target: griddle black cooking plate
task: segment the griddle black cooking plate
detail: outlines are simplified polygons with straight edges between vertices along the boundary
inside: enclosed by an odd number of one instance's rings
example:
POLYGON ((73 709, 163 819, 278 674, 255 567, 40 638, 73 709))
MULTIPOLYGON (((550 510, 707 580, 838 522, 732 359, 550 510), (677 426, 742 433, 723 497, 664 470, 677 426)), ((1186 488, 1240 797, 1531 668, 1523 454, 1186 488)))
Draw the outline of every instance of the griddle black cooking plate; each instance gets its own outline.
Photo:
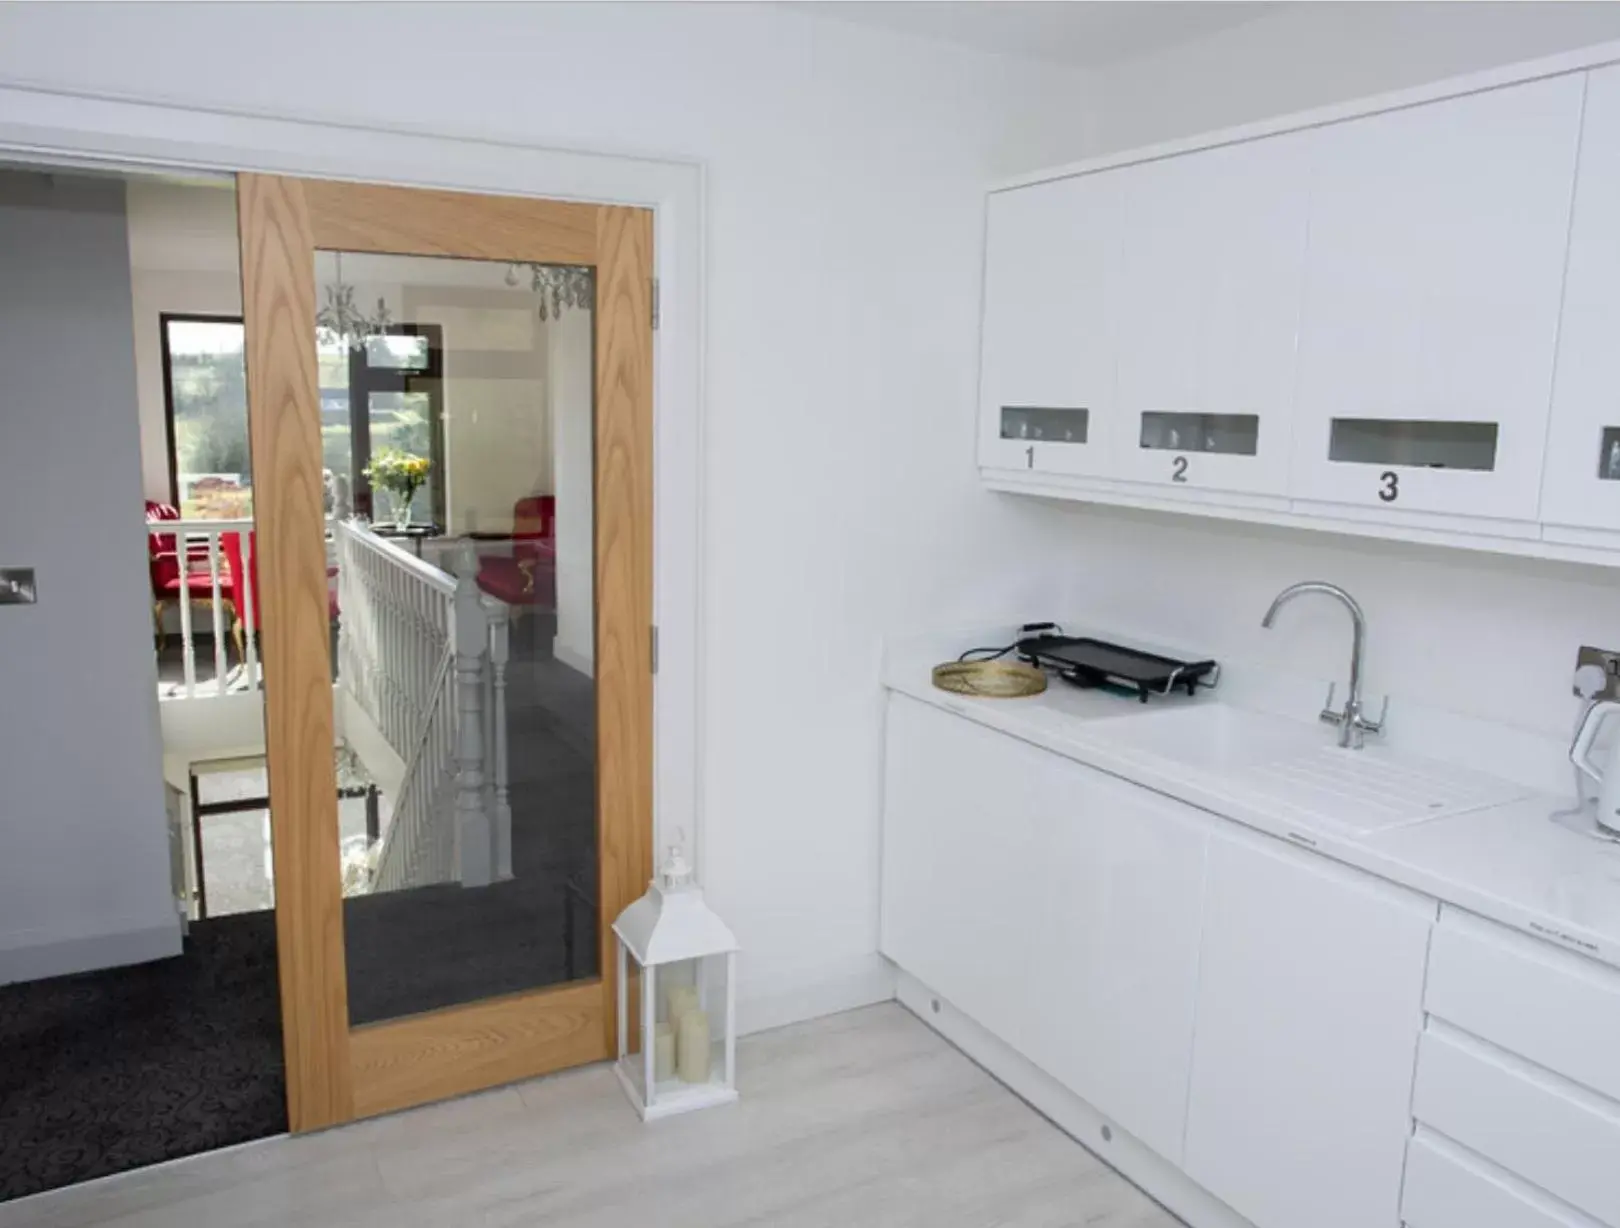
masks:
POLYGON ((1112 687, 1136 694, 1144 704, 1151 694, 1168 694, 1181 687, 1191 696, 1200 682, 1217 670, 1214 660, 1194 662, 1178 660, 1090 638, 1043 635, 1018 640, 1017 653, 1024 661, 1056 672, 1070 682, 1083 687, 1112 687))

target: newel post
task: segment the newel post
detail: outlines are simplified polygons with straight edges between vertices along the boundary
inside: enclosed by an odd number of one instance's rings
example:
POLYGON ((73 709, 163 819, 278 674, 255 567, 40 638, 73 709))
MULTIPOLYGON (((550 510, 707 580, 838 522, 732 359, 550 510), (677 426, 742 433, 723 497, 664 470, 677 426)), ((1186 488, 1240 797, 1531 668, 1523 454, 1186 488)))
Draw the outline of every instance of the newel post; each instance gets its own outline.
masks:
POLYGON ((456 564, 457 579, 453 610, 454 677, 457 714, 455 764, 456 875, 464 886, 488 885, 494 878, 494 836, 485 803, 483 704, 484 681, 483 670, 488 633, 476 579, 477 559, 470 547, 458 553, 456 564))

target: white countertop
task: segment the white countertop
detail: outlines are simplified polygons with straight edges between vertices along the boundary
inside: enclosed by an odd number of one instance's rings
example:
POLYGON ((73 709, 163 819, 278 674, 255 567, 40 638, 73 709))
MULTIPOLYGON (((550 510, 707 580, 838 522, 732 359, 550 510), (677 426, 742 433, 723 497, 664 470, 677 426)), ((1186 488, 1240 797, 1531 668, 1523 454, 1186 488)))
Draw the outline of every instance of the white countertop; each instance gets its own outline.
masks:
MULTIPOLYGON (((901 655, 887 661, 884 682, 890 689, 1244 825, 1303 846, 1445 902, 1620 967, 1620 846, 1601 842, 1552 820, 1552 813, 1574 806, 1574 797, 1553 797, 1454 763, 1389 751, 1369 739, 1365 754, 1369 767, 1416 768, 1445 782, 1465 807, 1471 798, 1485 802, 1464 812, 1365 831, 1302 806, 1236 789, 1222 773, 1165 755, 1147 753, 1119 736, 1122 721, 1167 709, 1220 702, 1213 693, 1143 703, 1111 693, 1078 689, 1055 680, 1042 695, 1021 699, 974 699, 940 691, 931 685, 930 670, 939 658, 901 655)), ((1286 721, 1287 735, 1319 734, 1324 747, 1333 747, 1334 732, 1325 726, 1286 721)), ((1258 720, 1281 723, 1281 718, 1256 714, 1258 720)))

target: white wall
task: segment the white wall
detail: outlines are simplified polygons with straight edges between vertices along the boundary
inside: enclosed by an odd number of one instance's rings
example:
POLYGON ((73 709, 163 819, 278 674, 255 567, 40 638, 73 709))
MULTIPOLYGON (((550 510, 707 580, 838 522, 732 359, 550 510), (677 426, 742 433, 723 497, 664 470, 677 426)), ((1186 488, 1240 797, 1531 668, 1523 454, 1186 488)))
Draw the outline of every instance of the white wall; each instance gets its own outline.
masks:
POLYGON ((171 501, 166 408, 159 318, 162 313, 240 316, 242 308, 234 192, 220 188, 136 178, 126 188, 143 492, 146 499, 171 501))
POLYGON ((1071 130, 1071 159, 1128 148, 1394 90, 1620 38, 1620 5, 1559 0, 1512 2, 1433 2, 1368 3, 1325 0, 1277 6, 1277 11, 1241 26, 1101 71, 1094 78, 1096 121, 1092 128, 1071 130))
MULTIPOLYGON (((1054 506, 1044 513, 1068 535, 1063 560, 1075 582, 1068 610, 1146 637, 1170 639, 1224 658, 1253 660, 1324 677, 1345 678, 1349 640, 1343 611, 1324 601, 1291 606, 1269 633, 1258 622, 1275 593, 1293 581, 1316 577, 1344 584, 1369 614, 1369 690, 1394 690, 1393 719, 1399 721, 1403 700, 1499 721, 1556 738, 1567 738, 1577 710, 1570 691, 1576 648, 1583 643, 1620 648, 1620 588, 1611 572, 1284 530, 1260 529, 1192 518, 1091 508, 1063 510, 1054 506)), ((1620 36, 1620 4, 1325 4, 1289 5, 1250 24, 1097 75, 1100 140, 1076 129, 1075 157, 1158 141, 1423 83, 1620 36)))
POLYGON ((142 524, 129 270, 122 183, 0 172, 0 505, 0 565, 37 568, 39 604, 0 611, 0 983, 176 953, 180 926, 171 893, 144 531, 142 524))
POLYGON ((547 325, 539 321, 536 297, 526 289, 476 290, 408 284, 401 289, 402 321, 439 324, 443 331, 445 369, 443 382, 447 529, 452 534, 476 531, 503 533, 512 531, 514 503, 529 494, 551 493, 553 481, 552 434, 547 395, 547 325))
POLYGON ((595 622, 594 617, 594 420, 591 394, 594 379, 591 316, 581 311, 568 311, 546 325, 548 379, 548 413, 553 431, 555 526, 556 633, 552 650, 559 661, 586 675, 594 675, 595 622))
POLYGON ((887 992, 876 950, 880 731, 879 650, 884 629, 1051 607, 1063 585, 1053 550, 1062 526, 1031 503, 987 497, 978 488, 972 449, 984 187, 989 179, 1046 164, 1064 154, 1087 97, 1082 81, 1053 67, 982 56, 798 13, 745 5, 423 5, 378 14, 365 6, 237 5, 163 9, 0 7, 0 78, 259 112, 412 126, 570 148, 698 159, 706 165, 701 868, 716 906, 733 922, 745 949, 743 1023, 754 1025, 887 992))

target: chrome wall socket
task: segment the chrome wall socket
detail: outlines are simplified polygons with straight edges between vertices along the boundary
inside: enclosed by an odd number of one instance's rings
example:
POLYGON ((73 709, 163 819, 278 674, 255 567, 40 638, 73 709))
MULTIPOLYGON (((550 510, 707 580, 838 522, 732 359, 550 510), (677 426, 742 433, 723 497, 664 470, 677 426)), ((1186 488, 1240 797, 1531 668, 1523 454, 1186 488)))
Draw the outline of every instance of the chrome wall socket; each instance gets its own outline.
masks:
MULTIPOLYGON (((1576 670, 1588 665, 1595 665, 1604 671, 1606 682, 1604 690, 1594 698, 1601 700, 1613 700, 1620 699, 1620 651, 1607 650, 1589 646, 1580 646, 1578 653, 1576 670)), ((1579 696, 1582 692, 1577 688, 1573 688, 1573 693, 1579 696)))

